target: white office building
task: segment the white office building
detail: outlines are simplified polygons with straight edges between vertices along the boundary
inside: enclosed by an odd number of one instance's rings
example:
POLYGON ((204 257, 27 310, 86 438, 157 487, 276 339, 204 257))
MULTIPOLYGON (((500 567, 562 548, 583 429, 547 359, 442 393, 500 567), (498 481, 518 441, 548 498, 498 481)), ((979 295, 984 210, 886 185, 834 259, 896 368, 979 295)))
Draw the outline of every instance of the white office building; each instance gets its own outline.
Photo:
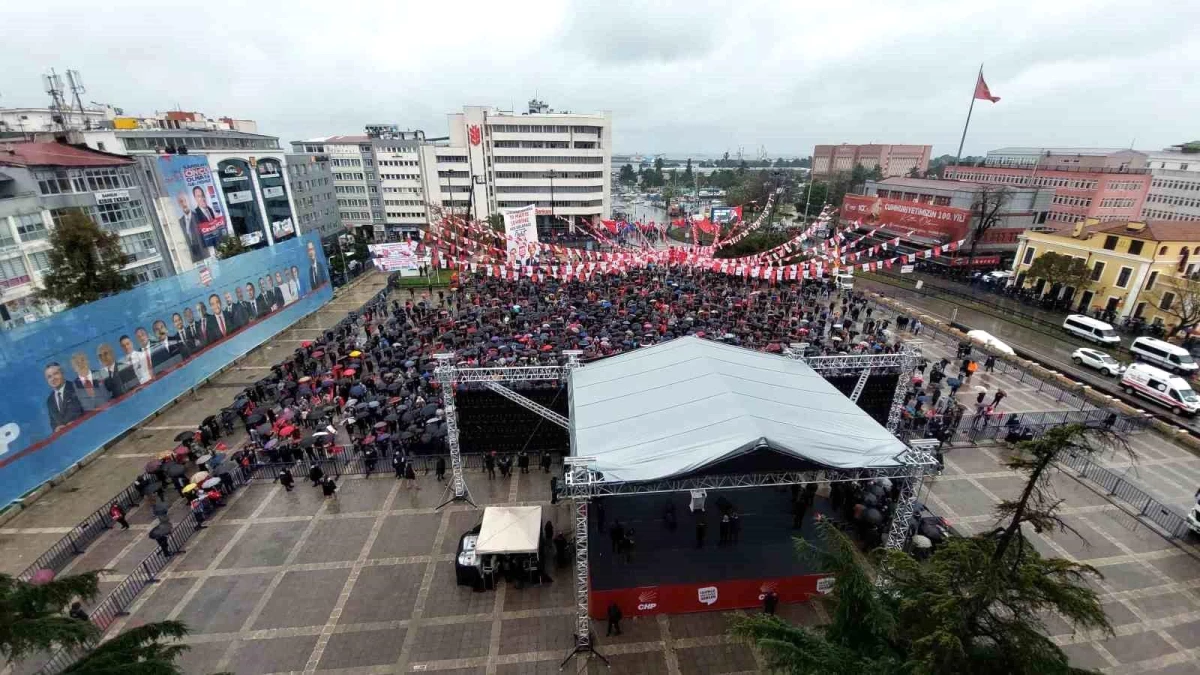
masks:
POLYGON ((1200 221, 1200 153, 1185 153, 1169 149, 1161 152, 1148 152, 1148 167, 1151 171, 1152 179, 1142 210, 1142 218, 1150 220, 1175 220, 1200 221))

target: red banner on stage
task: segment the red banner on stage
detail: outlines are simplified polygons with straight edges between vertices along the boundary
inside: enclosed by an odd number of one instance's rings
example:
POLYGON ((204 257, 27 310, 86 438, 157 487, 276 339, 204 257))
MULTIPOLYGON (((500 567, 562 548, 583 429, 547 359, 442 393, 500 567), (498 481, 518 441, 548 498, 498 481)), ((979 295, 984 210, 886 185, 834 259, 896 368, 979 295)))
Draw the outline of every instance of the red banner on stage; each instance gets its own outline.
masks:
POLYGON ((817 593, 827 593, 832 590, 834 578, 826 573, 778 578, 730 580, 707 583, 665 585, 597 591, 592 591, 590 598, 590 613, 593 618, 604 619, 609 605, 615 601, 624 616, 644 616, 664 613, 671 614, 761 607, 766 594, 773 590, 781 603, 804 602, 817 593))
POLYGON ((951 266, 976 266, 999 265, 1000 259, 1000 255, 991 255, 983 256, 977 255, 970 259, 966 257, 951 258, 951 266))
POLYGON ((840 214, 843 219, 859 219, 865 225, 884 228, 901 235, 915 235, 938 240, 962 240, 967 233, 971 217, 970 210, 877 197, 846 194, 840 214))

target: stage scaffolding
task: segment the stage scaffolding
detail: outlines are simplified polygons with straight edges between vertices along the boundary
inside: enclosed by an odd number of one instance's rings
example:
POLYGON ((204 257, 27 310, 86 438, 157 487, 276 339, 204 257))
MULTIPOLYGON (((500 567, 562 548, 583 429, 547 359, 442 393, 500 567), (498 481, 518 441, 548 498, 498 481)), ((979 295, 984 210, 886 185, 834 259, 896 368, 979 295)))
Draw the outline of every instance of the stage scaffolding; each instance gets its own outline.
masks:
MULTIPOLYGON (((607 662, 595 649, 589 610, 590 572, 588 542, 589 504, 594 497, 701 490, 714 490, 887 479, 901 481, 900 495, 885 543, 888 548, 899 549, 905 545, 916 498, 925 476, 937 473, 937 464, 931 452, 937 441, 914 440, 896 459, 898 463, 889 467, 832 469, 718 475, 645 482, 606 481, 593 467, 594 459, 584 456, 565 456, 561 495, 572 500, 575 541, 575 644, 567 658, 586 651, 607 662)), ((457 367, 450 353, 437 354, 435 377, 441 390, 452 476, 442 506, 459 500, 473 505, 463 474, 454 386, 475 382, 561 426, 569 426, 569 420, 507 387, 503 383, 539 381, 560 381, 569 388, 570 372, 583 365, 579 360, 582 351, 564 351, 565 364, 512 367, 457 367)), ((784 356, 802 361, 818 373, 834 375, 859 375, 851 399, 856 401, 871 374, 899 374, 886 427, 893 433, 898 430, 905 388, 921 356, 916 341, 904 343, 900 352, 888 354, 803 357, 803 345, 792 345, 784 349, 784 356)))

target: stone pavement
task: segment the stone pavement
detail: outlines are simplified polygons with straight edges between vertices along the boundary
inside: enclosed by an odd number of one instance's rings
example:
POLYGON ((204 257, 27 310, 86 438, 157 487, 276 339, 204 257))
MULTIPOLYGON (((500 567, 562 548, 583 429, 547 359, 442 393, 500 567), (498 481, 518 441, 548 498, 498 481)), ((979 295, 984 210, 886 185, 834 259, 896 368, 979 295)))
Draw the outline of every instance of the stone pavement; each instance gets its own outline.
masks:
MULTIPOLYGON (((203 419, 229 404, 235 394, 247 385, 259 379, 275 364, 297 347, 302 340, 313 339, 386 286, 386 275, 371 271, 337 292, 332 301, 249 353, 240 363, 217 376, 192 394, 181 397, 175 405, 146 422, 114 445, 98 459, 71 476, 0 527, 0 573, 17 574, 113 496, 129 485, 146 462, 175 446, 174 437, 182 431, 194 430, 203 419)), ((245 433, 239 428, 232 440, 237 443, 245 433)))
MULTIPOLYGON (((368 478, 344 477, 337 499, 326 500, 306 480, 289 493, 277 484, 258 480, 235 495, 219 515, 162 574, 162 581, 143 592, 113 631, 163 619, 182 619, 194 632, 184 641, 193 647, 180 661, 190 674, 227 670, 246 675, 287 672, 357 674, 416 672, 500 674, 555 673, 572 644, 574 606, 571 568, 551 569, 552 583, 520 589, 501 583, 495 592, 478 593, 455 584, 453 556, 460 536, 480 521, 482 511, 457 505, 437 511, 445 486, 424 475, 417 489, 407 489, 388 472, 368 478)), ((621 637, 604 638, 604 623, 595 624, 601 652, 610 659, 614 673, 743 673, 761 668, 753 649, 729 637, 726 612, 624 620, 621 637)), ((537 472, 489 481, 475 471, 466 476, 478 504, 542 504, 558 531, 572 527, 568 505, 550 506, 548 474, 537 472)), ((821 616, 812 605, 788 606, 783 614, 797 621, 813 623, 821 616)), ((603 672, 598 662, 580 659, 569 666, 571 672, 603 672)))
MULTIPOLYGON (((1060 616, 1045 617, 1048 631, 1070 656, 1074 665, 1113 674, 1139 673, 1176 674, 1200 672, 1200 550, 1193 541, 1175 542, 1167 540, 1087 484, 1059 471, 1051 482, 1058 497, 1065 500, 1062 514, 1079 535, 1063 532, 1032 534, 1032 543, 1044 555, 1074 559, 1095 566, 1105 577, 1095 584, 1117 636, 1073 632, 1060 616)), ((947 518, 962 533, 976 533, 990 529, 997 523, 991 507, 1003 497, 1015 497, 1022 484, 1021 478, 999 465, 1005 448, 999 444, 957 448, 946 453, 946 472, 933 480, 925 499, 933 511, 947 518)))

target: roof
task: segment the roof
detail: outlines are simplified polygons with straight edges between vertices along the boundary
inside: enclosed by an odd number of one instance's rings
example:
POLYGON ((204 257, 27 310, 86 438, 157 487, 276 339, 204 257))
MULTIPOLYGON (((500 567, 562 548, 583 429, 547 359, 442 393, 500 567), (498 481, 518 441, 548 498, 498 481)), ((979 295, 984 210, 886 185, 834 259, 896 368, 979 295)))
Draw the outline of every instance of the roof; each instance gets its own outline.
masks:
POLYGON ((477 555, 537 552, 541 528, 541 506, 489 506, 485 509, 475 551, 477 555))
POLYGON ((897 466, 896 456, 907 447, 804 362, 688 336, 599 361, 573 371, 570 377, 572 454, 595 458, 594 468, 612 482, 661 480, 703 471, 707 467, 741 458, 757 450, 768 449, 790 460, 837 468, 897 466))
POLYGON ((987 156, 1000 155, 1018 155, 1039 154, 1062 155, 1095 156, 1105 156, 1118 153, 1137 152, 1128 148, 1091 148, 1011 146, 988 151, 987 156))
MULTIPOLYGON (((874 182, 876 185, 894 187, 908 187, 929 190, 963 191, 968 192, 996 191, 998 187, 996 183, 985 183, 947 179, 927 179, 900 177, 893 177, 874 182)), ((1015 186, 1007 186, 1007 190, 1013 192, 1025 190, 1033 191, 1037 188, 1015 186)))
POLYGON ((1115 234, 1152 241, 1200 241, 1200 222, 1177 220, 1135 220, 1104 223, 1099 226, 1088 227, 1088 231, 1094 233, 1115 234), (1145 228, 1140 231, 1134 232, 1126 229, 1129 222, 1145 223, 1145 228))
POLYGON ((365 135, 334 135, 336 136, 320 137, 299 141, 305 143, 363 143, 371 141, 371 138, 365 135))
POLYGON ((48 166, 77 167, 122 166, 131 164, 135 161, 126 157, 55 142, 26 142, 0 145, 0 165, 27 167, 48 166))

